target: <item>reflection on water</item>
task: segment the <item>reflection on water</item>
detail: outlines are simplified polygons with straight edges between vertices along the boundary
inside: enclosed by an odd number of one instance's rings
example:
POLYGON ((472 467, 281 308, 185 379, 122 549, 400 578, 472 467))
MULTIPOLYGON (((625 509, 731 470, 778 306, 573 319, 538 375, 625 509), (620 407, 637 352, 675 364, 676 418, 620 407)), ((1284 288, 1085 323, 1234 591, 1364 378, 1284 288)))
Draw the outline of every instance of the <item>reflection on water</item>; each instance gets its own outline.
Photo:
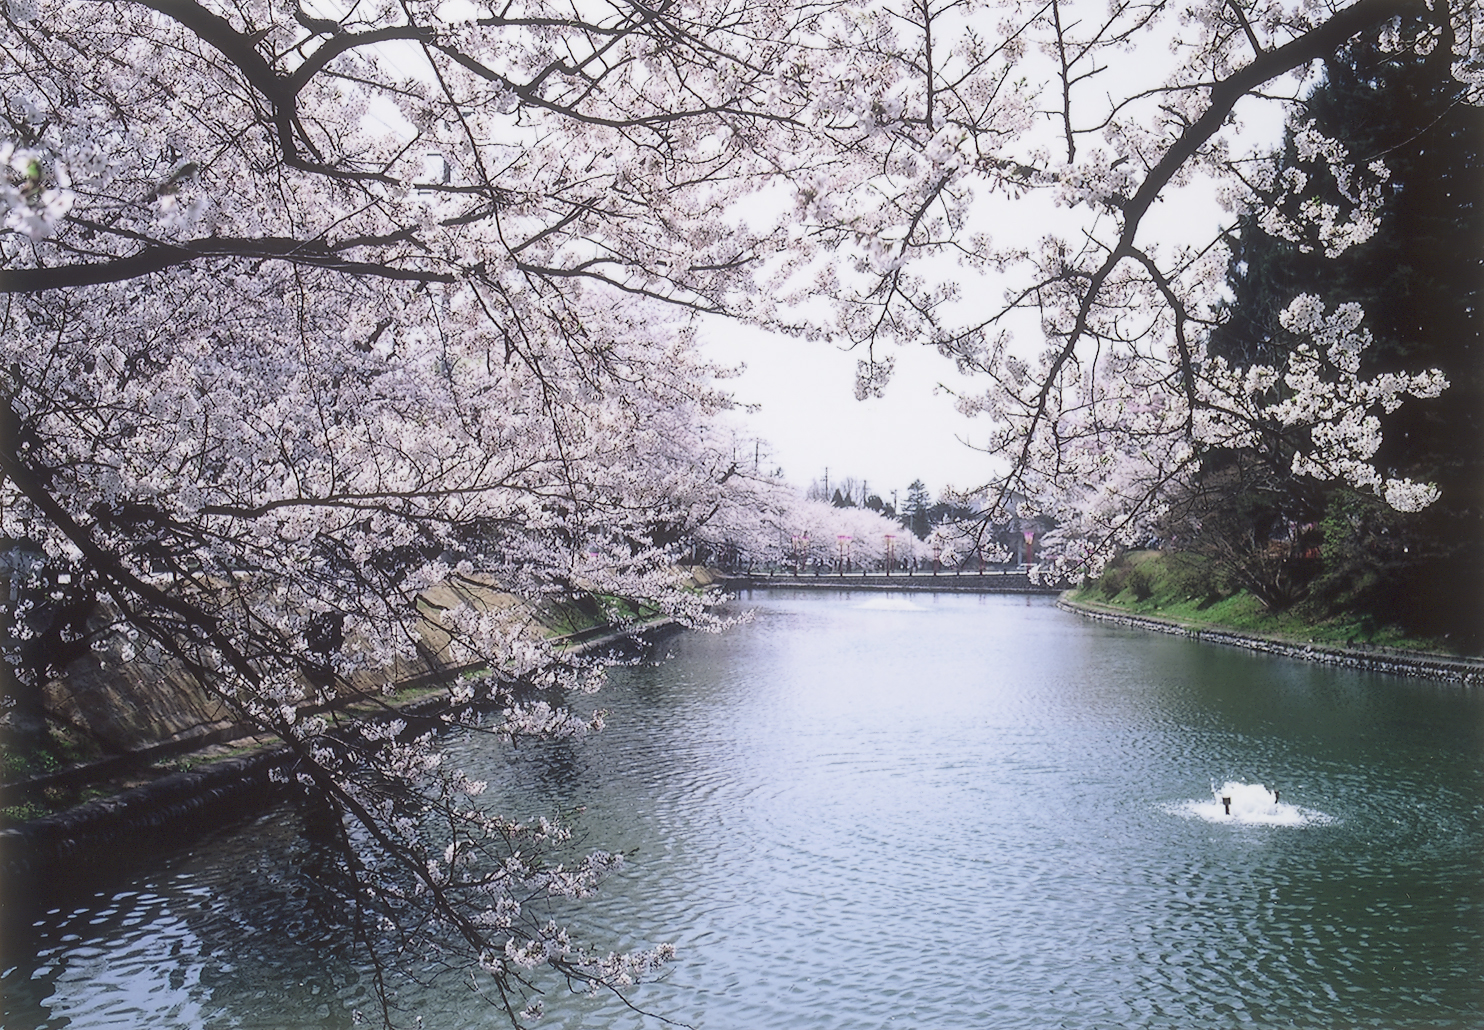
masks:
POLYGON ((858 610, 895 611, 927 611, 928 609, 904 597, 873 597, 854 606, 858 610))
MULTIPOLYGON (((667 662, 619 671, 601 703, 612 710, 607 731, 592 738, 501 752, 482 736, 449 744, 515 816, 576 809, 579 838, 632 856, 596 899, 562 911, 599 950, 676 942, 680 957, 664 978, 631 996, 641 1008, 708 1030, 766 1027, 1264 1027, 1475 1028, 1484 1024, 1484 937, 1478 901, 1484 870, 1482 698, 1457 687, 1330 669, 1089 623, 1026 597, 772 593, 745 598, 758 617, 726 634, 670 637, 667 662)), ((295 871, 306 856, 293 815, 277 814, 176 856, 154 873, 48 914, 4 977, 5 1026, 342 1027, 372 1005, 368 978, 295 871)), ((547 999, 548 1027, 662 1028, 613 999, 572 996, 557 987, 547 999)), ((430 1027, 490 1026, 498 1021, 454 981, 398 995, 430 1027)))
MULTIPOLYGON (((372 1005, 372 995, 352 961, 339 913, 325 911, 300 872, 310 853, 298 839, 298 819, 280 812, 235 831, 205 839, 196 854, 174 855, 156 873, 129 887, 75 897, 39 919, 28 958, 5 972, 3 1027, 95 1027, 350 1026, 352 1011, 372 1005)), ((7 947, 7 966, 17 958, 7 947)))

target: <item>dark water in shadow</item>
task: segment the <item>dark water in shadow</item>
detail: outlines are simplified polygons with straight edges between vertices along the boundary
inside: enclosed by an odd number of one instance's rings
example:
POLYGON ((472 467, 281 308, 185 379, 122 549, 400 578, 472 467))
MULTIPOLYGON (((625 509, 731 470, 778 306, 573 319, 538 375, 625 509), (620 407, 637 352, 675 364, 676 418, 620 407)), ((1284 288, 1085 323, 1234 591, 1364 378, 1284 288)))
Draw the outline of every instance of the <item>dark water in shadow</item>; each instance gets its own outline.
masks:
MULTIPOLYGON (((603 950, 674 941, 680 956, 664 978, 632 993, 640 1007, 701 1028, 1060 1027, 1476 1028, 1484 1024, 1484 696, 1456 686, 1330 669, 1085 622, 1037 597, 756 593, 754 621, 724 634, 671 637, 666 662, 618 672, 599 703, 613 711, 606 732, 584 740, 500 752, 482 738, 449 745, 518 817, 583 806, 576 827, 592 846, 634 852, 598 897, 562 914, 603 950), (1229 781, 1280 790, 1277 805, 1258 792, 1234 819, 1221 815, 1211 788, 1229 781)), ((3 979, 5 1027, 342 1027, 371 1002, 367 977, 304 892, 294 817, 277 813, 172 858, 155 871, 45 916, 33 952, 10 959, 3 979)), ((546 1027, 660 1027, 611 999, 569 996, 559 989, 548 996, 546 1027)), ((500 1025, 463 987, 401 995, 429 1028, 500 1025)))

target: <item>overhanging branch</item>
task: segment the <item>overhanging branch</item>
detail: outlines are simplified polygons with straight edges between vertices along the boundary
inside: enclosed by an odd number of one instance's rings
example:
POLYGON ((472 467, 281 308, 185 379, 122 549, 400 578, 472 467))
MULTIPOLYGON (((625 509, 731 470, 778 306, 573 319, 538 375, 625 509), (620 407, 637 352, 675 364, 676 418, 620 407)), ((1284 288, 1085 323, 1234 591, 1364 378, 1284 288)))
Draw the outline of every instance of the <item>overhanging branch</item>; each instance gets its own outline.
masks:
MULTIPOLYGON (((1238 101, 1264 83, 1332 53, 1361 31, 1389 20, 1396 12, 1397 0, 1360 0, 1309 31, 1278 48, 1260 53, 1251 63, 1210 87, 1210 102, 1204 114, 1188 125, 1148 174, 1134 195, 1123 205, 1124 225, 1118 242, 1091 277, 1072 328, 1045 375, 1014 469, 1024 469, 1030 460, 1035 433, 1047 416, 1049 403, 1061 373, 1088 332, 1092 309, 1105 283, 1120 262, 1137 256, 1134 240, 1149 208, 1175 175, 1223 125, 1238 101)), ((1015 479, 1013 472, 1006 483, 1015 479)))
MULTIPOLYGON (((275 237, 234 239, 212 237, 181 244, 149 244, 132 255, 108 260, 23 269, 0 269, 0 294, 23 294, 125 281, 211 258, 240 258, 254 260, 276 260, 304 266, 318 267, 353 275, 412 282, 453 283, 462 277, 457 273, 399 266, 389 263, 354 260, 322 243, 275 237)), ((368 245, 362 240, 356 246, 368 245)))

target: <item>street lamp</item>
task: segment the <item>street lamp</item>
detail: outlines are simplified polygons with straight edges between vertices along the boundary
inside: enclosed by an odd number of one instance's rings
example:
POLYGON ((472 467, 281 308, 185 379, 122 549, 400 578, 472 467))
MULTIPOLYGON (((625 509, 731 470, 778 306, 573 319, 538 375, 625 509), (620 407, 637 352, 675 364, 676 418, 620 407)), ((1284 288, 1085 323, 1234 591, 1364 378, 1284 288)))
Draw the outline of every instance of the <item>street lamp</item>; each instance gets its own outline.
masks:
POLYGON ((891 572, 894 556, 894 543, 895 537, 891 534, 885 534, 886 546, 886 574, 889 578, 891 572))
POLYGON ((849 535, 841 534, 837 536, 839 551, 839 573, 843 575, 849 562, 849 547, 853 538, 849 535))

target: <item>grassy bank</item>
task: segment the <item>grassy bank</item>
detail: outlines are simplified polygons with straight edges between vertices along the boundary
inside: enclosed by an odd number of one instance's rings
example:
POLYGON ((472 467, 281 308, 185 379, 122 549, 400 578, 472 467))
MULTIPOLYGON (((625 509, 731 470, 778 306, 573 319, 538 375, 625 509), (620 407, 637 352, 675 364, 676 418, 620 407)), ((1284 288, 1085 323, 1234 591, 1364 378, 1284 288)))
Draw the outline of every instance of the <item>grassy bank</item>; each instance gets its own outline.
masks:
POLYGON ((1218 629, 1300 643, 1375 647, 1459 656, 1459 651, 1444 641, 1410 636, 1395 626, 1377 625, 1365 617, 1344 613, 1324 618, 1309 617, 1300 607, 1277 612, 1269 611, 1255 596, 1243 591, 1216 598, 1193 586, 1202 579, 1191 574, 1190 558, 1159 551, 1129 552, 1108 568, 1100 580, 1068 593, 1069 599, 1081 604, 1112 609, 1136 615, 1167 619, 1192 627, 1218 629))

